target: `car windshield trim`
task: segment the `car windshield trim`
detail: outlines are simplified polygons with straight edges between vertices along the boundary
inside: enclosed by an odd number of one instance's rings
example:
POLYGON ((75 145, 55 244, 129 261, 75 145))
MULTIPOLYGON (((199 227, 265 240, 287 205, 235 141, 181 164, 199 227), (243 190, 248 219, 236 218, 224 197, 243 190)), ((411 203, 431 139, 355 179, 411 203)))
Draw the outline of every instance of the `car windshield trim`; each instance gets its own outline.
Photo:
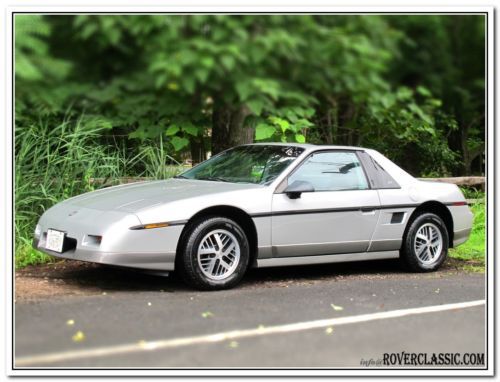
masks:
POLYGON ((290 145, 243 145, 222 152, 184 172, 176 176, 177 178, 206 181, 215 181, 233 183, 251 184, 268 186, 273 182, 306 150, 302 147, 290 145))
MULTIPOLYGON (((195 179, 198 180, 206 180, 210 181, 225 182, 230 182, 230 181, 221 177, 214 177, 208 176, 206 177, 199 177, 195 179)), ((186 178, 185 176, 184 178, 186 178)))

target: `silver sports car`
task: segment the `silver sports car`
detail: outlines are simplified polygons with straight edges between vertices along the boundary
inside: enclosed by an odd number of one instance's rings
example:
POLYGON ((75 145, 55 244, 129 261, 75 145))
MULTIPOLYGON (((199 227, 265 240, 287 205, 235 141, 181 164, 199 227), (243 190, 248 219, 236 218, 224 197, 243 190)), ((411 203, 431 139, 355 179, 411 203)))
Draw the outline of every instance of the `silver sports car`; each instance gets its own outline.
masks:
POLYGON ((44 213, 35 229, 35 247, 48 254, 63 258, 160 271, 178 271, 191 286, 202 289, 218 289, 229 288, 239 283, 248 267, 267 267, 397 258, 410 270, 421 272, 436 270, 445 260, 448 249, 466 241, 470 233, 473 217, 459 188, 451 184, 417 180, 378 152, 370 149, 339 146, 319 146, 303 144, 266 144, 242 145, 225 151, 169 180, 136 183, 107 188, 74 197, 52 207, 44 213))

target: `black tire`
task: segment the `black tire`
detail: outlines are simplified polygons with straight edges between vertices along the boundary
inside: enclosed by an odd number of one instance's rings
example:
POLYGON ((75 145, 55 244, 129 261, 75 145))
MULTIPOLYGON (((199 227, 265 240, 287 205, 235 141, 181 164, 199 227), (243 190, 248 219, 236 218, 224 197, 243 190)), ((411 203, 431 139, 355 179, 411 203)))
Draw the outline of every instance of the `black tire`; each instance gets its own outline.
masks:
POLYGON ((247 237, 242 228, 234 221, 228 218, 222 217, 213 216, 203 218, 190 224, 181 244, 179 253, 177 255, 176 270, 178 270, 183 280, 191 287, 202 290, 219 290, 231 288, 238 284, 244 275, 248 266, 250 255, 249 245, 247 237), (198 261, 198 249, 202 241, 206 235, 215 230, 222 230, 231 233, 238 243, 240 252, 239 261, 230 275, 223 279, 215 280, 208 277, 204 272, 198 261))
POLYGON ((445 260, 447 255, 449 243, 449 235, 446 226, 441 218, 433 213, 423 212, 413 218, 410 222, 403 239, 403 243, 400 255, 401 260, 404 266, 411 271, 416 272, 429 272, 436 271, 442 264, 445 260), (424 226, 436 227, 441 234, 442 245, 440 250, 432 260, 424 261, 418 256, 415 249, 416 237, 419 230, 424 226))

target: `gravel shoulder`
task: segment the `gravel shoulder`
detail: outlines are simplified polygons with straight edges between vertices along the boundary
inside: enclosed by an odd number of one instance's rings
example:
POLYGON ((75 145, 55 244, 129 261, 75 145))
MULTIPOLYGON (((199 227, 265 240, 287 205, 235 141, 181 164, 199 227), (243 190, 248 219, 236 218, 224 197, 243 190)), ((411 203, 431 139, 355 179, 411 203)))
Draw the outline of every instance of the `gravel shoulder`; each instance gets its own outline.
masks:
MULTIPOLYGON (((33 301, 62 296, 90 296, 110 292, 140 292, 166 290, 188 290, 173 272, 168 277, 147 273, 137 270, 69 260, 63 260, 52 263, 35 266, 29 266, 15 271, 15 301, 33 301)), ((254 288, 287 287, 291 285, 308 285, 327 280, 362 279, 434 278, 441 278, 450 275, 465 273, 471 273, 470 269, 474 269, 475 262, 449 258, 438 272, 426 274, 409 273, 401 269, 398 262, 394 260, 344 263, 294 267, 258 269, 251 269, 246 276, 242 284, 238 288, 254 288)))

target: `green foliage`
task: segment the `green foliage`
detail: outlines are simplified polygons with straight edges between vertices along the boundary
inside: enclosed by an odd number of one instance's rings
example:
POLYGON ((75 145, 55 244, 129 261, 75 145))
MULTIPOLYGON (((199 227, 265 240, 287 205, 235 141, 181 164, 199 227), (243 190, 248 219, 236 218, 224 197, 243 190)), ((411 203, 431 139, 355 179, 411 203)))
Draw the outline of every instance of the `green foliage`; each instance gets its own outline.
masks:
POLYGON ((467 187, 463 186, 465 187, 460 187, 460 189, 466 199, 476 199, 483 200, 483 203, 485 198, 485 193, 481 189, 477 189, 473 187, 467 187))
POLYGON ((38 15, 16 15, 14 19, 15 29, 15 88, 16 96, 15 109, 16 113, 15 118, 19 121, 34 121, 41 115, 47 115, 56 111, 64 113, 65 103, 68 90, 59 87, 60 83, 69 73, 71 69, 71 64, 64 60, 53 56, 50 51, 50 38, 53 31, 48 20, 38 15))
POLYGON ((473 226, 469 240, 461 246, 450 250, 450 256, 461 260, 470 261, 475 261, 484 266, 485 259, 486 239, 486 217, 485 210, 486 206, 484 200, 484 193, 482 193, 483 199, 475 203, 470 207, 474 215, 473 226))
POLYGON ((74 116, 87 115, 102 126, 129 136, 140 145, 141 141, 163 137, 166 147, 174 153, 183 153, 194 143, 205 142, 221 128, 236 119, 237 110, 248 110, 237 129, 254 128, 257 141, 290 141, 363 145, 379 149, 400 163, 416 164, 410 172, 455 172, 465 158, 469 166, 484 148, 484 117, 478 112, 484 103, 484 73, 470 55, 459 54, 470 65, 459 72, 453 64, 454 56, 465 48, 464 39, 474 49, 484 48, 484 22, 481 17, 425 16, 305 16, 276 15, 268 16, 174 15, 134 16, 112 15, 49 16, 17 15, 16 20, 16 87, 16 119, 36 120, 43 115, 61 119, 70 106, 74 116), (215 110, 226 119, 215 123, 213 117, 215 110), (269 119, 278 118, 289 123, 288 128, 269 119))
POLYGON ((390 24, 396 28, 405 31, 406 35, 400 46, 400 55, 393 60, 390 67, 394 80, 398 82, 405 81, 425 87, 438 99, 439 115, 435 122, 435 128, 445 136, 450 149, 457 153, 457 161, 447 166, 455 175, 469 175, 475 166, 475 172, 483 172, 484 168, 480 161, 484 151, 485 119, 484 110, 485 90, 485 17, 468 15, 452 16, 433 16, 425 17, 425 24, 420 16, 396 17, 387 18, 390 24))
POLYGON ((49 53, 49 46, 47 41, 51 34, 51 28, 49 23, 42 16, 36 15, 31 15, 28 17, 20 15, 16 15, 14 19, 16 36, 15 43, 15 71, 16 79, 30 81, 39 81, 48 79, 57 79, 64 78, 68 73, 70 69, 69 63, 52 57, 49 53))
POLYGON ((306 119, 297 119, 297 115, 293 114, 295 118, 285 117, 269 116, 266 120, 257 124, 255 131, 255 141, 273 141, 305 143, 306 138, 304 134, 307 128, 308 128, 314 125, 306 119))
MULTIPOLYGON (((404 163, 405 159, 417 155, 418 173, 428 173, 447 174, 447 169, 454 165, 456 160, 456 154, 449 148, 443 131, 436 128, 436 120, 439 116, 438 100, 432 97, 431 91, 421 85, 415 91, 406 87, 399 87, 395 94, 384 94, 369 104, 370 112, 362 121, 363 144, 377 149, 386 154, 397 162, 404 163)), ((405 167, 412 170, 412 165, 406 165, 405 167)), ((450 125, 448 130, 453 130, 454 126, 450 125)))
MULTIPOLYGON (((138 153, 135 157, 131 158, 130 163, 132 167, 141 173, 141 176, 143 176, 155 179, 165 179, 177 175, 180 171, 181 167, 179 162, 169 154, 161 136, 159 140, 152 140, 144 142, 139 146, 138 153)), ((182 138, 174 137, 180 139, 182 138)))

